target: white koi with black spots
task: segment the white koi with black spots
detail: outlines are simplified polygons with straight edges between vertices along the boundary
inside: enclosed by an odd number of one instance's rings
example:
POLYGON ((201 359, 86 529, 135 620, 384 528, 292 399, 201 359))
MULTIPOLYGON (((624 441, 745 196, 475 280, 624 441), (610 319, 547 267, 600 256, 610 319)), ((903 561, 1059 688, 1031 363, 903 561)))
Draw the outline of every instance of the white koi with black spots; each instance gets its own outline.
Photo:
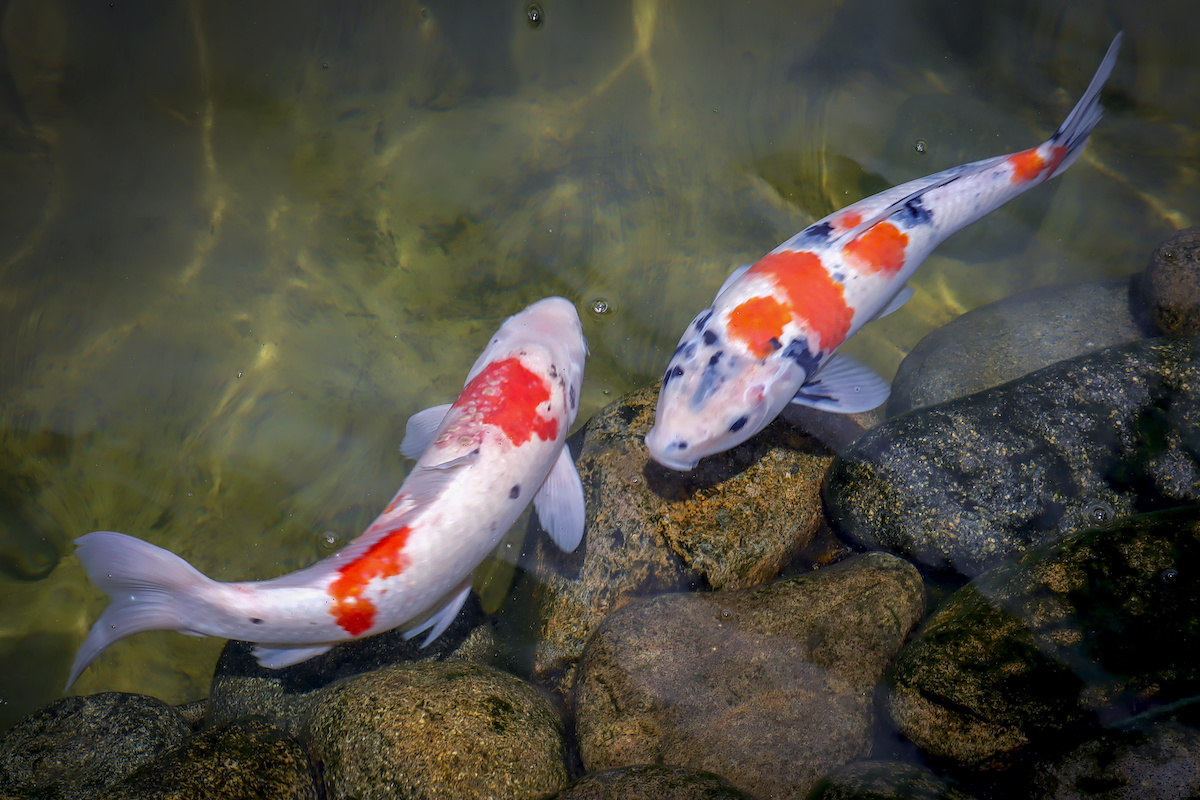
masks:
POLYGON ((427 645, 453 621, 469 592, 472 575, 532 499, 543 527, 562 548, 572 551, 581 539, 585 519, 582 487, 564 440, 576 416, 587 349, 576 308, 564 298, 553 297, 537 302, 505 321, 469 373, 464 390, 453 403, 425 410, 411 418, 401 450, 418 462, 379 517, 348 547, 305 569, 270 580, 226 583, 209 579, 172 552, 132 537, 112 532, 94 532, 76 539, 77 552, 93 583, 111 595, 111 601, 84 641, 72 667, 68 687, 107 646, 134 633, 158 629, 256 642, 255 654, 261 665, 277 669, 318 655, 337 643, 405 626, 408 637, 429 629, 427 645))
POLYGON ((1115 64, 1122 36, 1118 33, 1079 103, 1049 140, 1031 149, 959 166, 893 188, 853 204, 814 223, 753 264, 735 270, 720 289, 712 306, 698 315, 683 336, 665 372, 653 426, 645 439, 652 458, 666 467, 685 471, 694 468, 701 458, 730 449, 762 430, 789 402, 845 414, 874 409, 888 398, 888 384, 866 367, 834 351, 865 324, 898 308, 912 295, 904 283, 942 240, 1036 185, 1063 172, 1076 160, 1101 116, 1100 93, 1115 64))

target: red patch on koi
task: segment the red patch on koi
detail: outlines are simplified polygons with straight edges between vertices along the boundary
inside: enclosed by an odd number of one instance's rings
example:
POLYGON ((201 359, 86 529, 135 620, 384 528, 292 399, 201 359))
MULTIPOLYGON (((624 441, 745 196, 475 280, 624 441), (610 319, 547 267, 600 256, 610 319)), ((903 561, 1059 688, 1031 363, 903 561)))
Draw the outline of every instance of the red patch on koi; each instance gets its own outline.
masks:
POLYGON ((817 334, 820 349, 827 350, 838 346, 844 341, 853 319, 853 312, 845 302, 843 286, 833 279, 816 254, 806 251, 783 251, 767 255, 753 266, 748 273, 769 278, 782 290, 794 315, 805 321, 810 329, 817 334))
POLYGON ((903 267, 905 260, 905 249, 908 242, 908 236, 888 222, 882 222, 873 226, 868 230, 844 246, 843 251, 855 266, 864 267, 873 272, 896 273, 903 267))
POLYGON ((520 445, 531 440, 535 435, 544 440, 554 440, 558 433, 558 420, 542 418, 537 408, 551 398, 551 392, 547 381, 528 369, 516 357, 490 363, 467 385, 454 403, 453 408, 462 410, 480 423, 498 427, 513 445, 520 445))
POLYGON ((730 335, 742 341, 755 356, 764 358, 779 347, 784 325, 792 320, 792 316, 788 309, 772 296, 750 298, 730 311, 727 324, 730 335))
POLYGON ((1051 152, 1051 159, 1046 161, 1038 151, 1038 147, 1009 156, 1008 163, 1013 167, 1012 182, 1027 182, 1035 179, 1041 175, 1044 171, 1055 168, 1060 164, 1066 153, 1066 147, 1052 147, 1051 152))
POLYGON ((846 212, 834 220, 837 228, 845 230, 851 229, 859 225, 862 221, 862 217, 861 213, 852 211, 853 212, 846 212))
POLYGON ((335 602, 331 611, 340 627, 352 636, 358 636, 370 629, 374 623, 377 610, 373 602, 362 596, 370 582, 398 575, 408 566, 409 560, 402 552, 410 532, 409 526, 402 526, 385 534, 364 553, 338 570, 339 576, 330 585, 327 591, 335 602))

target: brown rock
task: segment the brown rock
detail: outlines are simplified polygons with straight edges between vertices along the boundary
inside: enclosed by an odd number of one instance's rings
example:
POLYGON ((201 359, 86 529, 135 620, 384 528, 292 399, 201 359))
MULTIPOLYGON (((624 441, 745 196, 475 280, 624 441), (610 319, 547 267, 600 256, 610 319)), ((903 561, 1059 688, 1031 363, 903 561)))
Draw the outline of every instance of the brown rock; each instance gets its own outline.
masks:
POLYGON ((386 667, 313 693, 302 737, 322 769, 328 797, 362 800, 393 798, 452 800, 459 798, 541 798, 567 785, 562 723, 547 700, 537 690, 514 677, 491 668, 462 662, 424 662, 386 667))
POLYGON ((668 595, 638 602, 612 615, 602 624, 581 658, 575 699, 577 737, 584 765, 591 771, 647 762, 715 772, 759 798, 803 797, 827 771, 867 754, 871 738, 873 686, 920 616, 924 605, 923 584, 914 566, 892 556, 876 553, 856 557, 809 575, 741 591, 668 595))
POLYGON ((779 419, 744 445, 704 460, 690 474, 669 470, 651 462, 643 440, 653 421, 658 387, 650 387, 628 395, 598 412, 577 435, 577 465, 585 490, 587 517, 584 541, 574 553, 564 554, 540 536, 533 537, 529 576, 516 590, 513 605, 532 607, 533 624, 515 614, 505 621, 511 628, 541 630, 534 647, 533 675, 567 694, 575 661, 602 618, 635 597, 699 587, 738 589, 767 582, 813 539, 821 520, 819 485, 833 455, 816 441, 779 419))
POLYGON ((1143 274, 1134 283, 1136 294, 1157 330, 1163 335, 1200 335, 1200 226, 1179 231, 1156 248, 1143 274))
POLYGON ((713 774, 675 767, 656 765, 639 765, 588 774, 554 797, 553 800, 754 800, 726 780, 713 774))
POLYGON ((206 730, 178 747, 163 754, 104 791, 94 800, 219 800, 223 798, 270 798, 274 800, 316 800, 318 794, 312 770, 302 747, 283 731, 261 718, 251 717, 206 730))

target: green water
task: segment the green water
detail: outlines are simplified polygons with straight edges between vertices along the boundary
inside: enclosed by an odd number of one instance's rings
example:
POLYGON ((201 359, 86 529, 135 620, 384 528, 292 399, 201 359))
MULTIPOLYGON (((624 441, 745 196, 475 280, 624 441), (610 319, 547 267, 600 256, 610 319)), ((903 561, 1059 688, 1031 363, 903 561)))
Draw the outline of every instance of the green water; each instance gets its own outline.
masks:
MULTIPOLYGON (((399 485, 407 467, 396 450, 409 414, 453 397, 474 359, 502 318, 551 293, 577 302, 591 347, 580 420, 623 393, 656 380, 688 319, 708 304, 726 274, 829 211, 905 179, 1041 142, 1075 103, 1117 27, 1128 37, 1107 95, 1110 112, 1072 170, 949 241, 917 274, 915 300, 846 346, 888 376, 919 337, 969 309, 1031 286, 1131 274, 1172 230, 1197 223, 1199 20, 1190 2, 1031 2, 971 13, 955 1, 541 2, 543 24, 530 26, 526 3, 119 2, 9 0, 1 5, 8 70, 0 90, 0 712, 0 729, 60 692, 73 652, 105 602, 71 554, 70 539, 97 528, 128 532, 174 550, 216 579, 264 578, 293 570, 328 553, 324 539, 355 536, 399 485)), ((202 697, 222 642, 155 632, 118 643, 88 670, 72 691, 127 690, 179 701, 202 697)))

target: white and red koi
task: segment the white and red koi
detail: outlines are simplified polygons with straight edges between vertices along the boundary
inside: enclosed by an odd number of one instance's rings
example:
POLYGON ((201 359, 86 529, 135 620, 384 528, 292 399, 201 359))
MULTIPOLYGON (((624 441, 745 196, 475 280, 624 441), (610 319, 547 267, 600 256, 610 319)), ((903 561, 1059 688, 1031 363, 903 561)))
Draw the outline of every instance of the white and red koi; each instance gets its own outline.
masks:
POLYGON ((164 630, 257 642, 254 652, 261 665, 279 669, 327 651, 334 644, 407 625, 407 637, 430 629, 426 644, 441 634, 457 615, 470 589, 472 574, 532 499, 543 527, 563 549, 574 550, 583 533, 584 506, 581 482, 563 441, 577 413, 586 349, 579 317, 567 299, 552 297, 539 301, 505 321, 469 373, 465 387, 453 404, 428 409, 410 418, 402 452, 419 460, 380 516, 348 547, 307 568, 271 580, 225 583, 209 579, 172 552, 116 532, 94 532, 76 539, 77 552, 93 583, 111 595, 111 602, 89 632, 72 666, 68 687, 109 644, 141 631, 164 630))
POLYGON ((1036 185, 1065 171, 1078 157, 1101 116, 1099 94, 1115 64, 1122 36, 1118 33, 1079 103, 1049 140, 1031 149, 959 166, 893 188, 849 206, 807 227, 754 264, 733 271, 710 306, 689 325, 667 367, 658 401, 655 423, 645 439, 652 458, 666 467, 685 471, 694 468, 702 457, 731 449, 763 429, 789 402, 840 413, 863 412, 887 400, 887 382, 836 349, 866 323, 894 311, 912 295, 904 283, 942 240, 1036 185))

